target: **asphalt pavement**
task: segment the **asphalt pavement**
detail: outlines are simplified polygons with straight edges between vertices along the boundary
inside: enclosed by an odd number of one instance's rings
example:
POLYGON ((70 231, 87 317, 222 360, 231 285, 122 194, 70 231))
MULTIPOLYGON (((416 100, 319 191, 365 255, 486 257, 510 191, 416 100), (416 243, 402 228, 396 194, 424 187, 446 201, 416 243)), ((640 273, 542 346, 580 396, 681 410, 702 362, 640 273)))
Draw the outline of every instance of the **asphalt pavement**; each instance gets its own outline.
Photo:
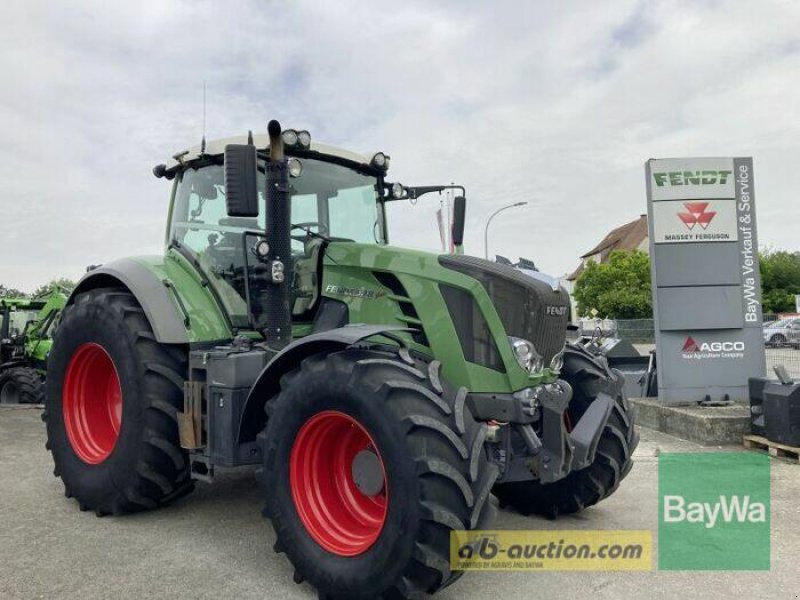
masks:
MULTIPOLYGON (((213 485, 199 484, 195 493, 161 510, 131 516, 98 518, 92 513, 79 511, 76 501, 65 498, 61 481, 52 476, 52 460, 44 447, 45 433, 38 408, 0 406, 0 599, 64 598, 97 599, 147 598, 198 599, 259 598, 313 599, 317 597, 311 586, 293 584, 292 569, 284 555, 273 554, 274 532, 260 513, 263 493, 252 471, 223 473, 213 485)), ((594 600, 628 598, 795 598, 800 597, 800 465, 772 460, 772 569, 768 572, 513 572, 471 572, 435 597, 442 600, 561 598, 594 600)), ((656 539, 658 511, 657 459, 659 452, 712 450, 643 428, 633 470, 612 497, 580 514, 551 521, 500 511, 496 529, 651 529, 656 539)))

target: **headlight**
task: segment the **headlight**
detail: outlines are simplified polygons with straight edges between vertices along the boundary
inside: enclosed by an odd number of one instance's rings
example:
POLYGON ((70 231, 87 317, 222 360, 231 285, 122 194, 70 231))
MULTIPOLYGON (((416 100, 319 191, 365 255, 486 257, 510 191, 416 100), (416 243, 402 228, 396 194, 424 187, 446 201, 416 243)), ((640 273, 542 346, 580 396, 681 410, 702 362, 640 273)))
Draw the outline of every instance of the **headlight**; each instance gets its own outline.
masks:
POLYGON ((399 199, 403 197, 406 193, 405 189, 402 184, 396 182, 392 184, 391 189, 391 194, 394 199, 399 199))
POLYGON ((564 364, 564 350, 562 350, 555 355, 551 361, 550 365, 550 369, 556 371, 560 371, 564 364))
POLYGON ((302 130, 297 133, 298 141, 301 146, 306 149, 310 148, 311 138, 310 133, 306 130, 302 130))
POLYGON ((541 372, 544 367, 543 359, 534 346, 533 343, 525 339, 509 336, 509 338, 515 358, 522 368, 531 373, 541 372))

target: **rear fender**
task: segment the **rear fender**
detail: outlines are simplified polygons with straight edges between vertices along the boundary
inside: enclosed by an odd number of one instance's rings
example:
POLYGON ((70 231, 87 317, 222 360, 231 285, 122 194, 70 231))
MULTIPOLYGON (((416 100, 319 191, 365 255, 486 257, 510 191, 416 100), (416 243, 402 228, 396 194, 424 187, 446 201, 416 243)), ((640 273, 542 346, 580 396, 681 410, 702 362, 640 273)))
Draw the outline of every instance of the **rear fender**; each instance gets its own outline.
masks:
POLYGON ((306 336, 288 345, 274 356, 259 375, 249 394, 243 409, 237 438, 239 444, 254 440, 266 423, 266 416, 264 410, 266 402, 280 391, 280 380, 283 375, 299 366, 304 359, 315 354, 325 354, 342 350, 367 338, 386 333, 408 331, 408 328, 382 325, 349 325, 306 336))

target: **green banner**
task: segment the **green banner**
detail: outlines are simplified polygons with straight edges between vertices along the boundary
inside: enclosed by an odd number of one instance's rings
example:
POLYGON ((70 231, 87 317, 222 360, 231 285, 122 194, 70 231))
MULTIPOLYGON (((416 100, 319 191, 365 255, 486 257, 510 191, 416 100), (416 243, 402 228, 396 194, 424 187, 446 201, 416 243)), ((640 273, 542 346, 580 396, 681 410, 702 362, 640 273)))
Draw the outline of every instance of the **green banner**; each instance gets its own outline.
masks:
POLYGON ((666 453, 659 456, 659 525, 658 556, 659 570, 768 570, 770 566, 770 461, 767 455, 739 452, 718 453, 666 453))

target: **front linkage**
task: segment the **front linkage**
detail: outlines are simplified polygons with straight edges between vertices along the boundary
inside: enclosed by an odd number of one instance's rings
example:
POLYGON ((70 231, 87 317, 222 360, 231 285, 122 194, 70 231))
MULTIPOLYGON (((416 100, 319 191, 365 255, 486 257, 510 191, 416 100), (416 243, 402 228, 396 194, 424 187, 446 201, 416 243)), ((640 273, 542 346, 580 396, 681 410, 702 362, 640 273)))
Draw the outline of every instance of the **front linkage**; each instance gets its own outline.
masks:
POLYGON ((535 388, 526 388, 512 395, 503 396, 495 394, 469 394, 468 401, 473 413, 479 419, 490 423, 490 435, 487 442, 490 457, 500 468, 499 483, 536 479, 545 485, 562 479, 570 473, 587 467, 593 463, 600 439, 614 405, 614 397, 602 393, 580 416, 573 426, 569 409, 574 390, 566 379, 535 388))

